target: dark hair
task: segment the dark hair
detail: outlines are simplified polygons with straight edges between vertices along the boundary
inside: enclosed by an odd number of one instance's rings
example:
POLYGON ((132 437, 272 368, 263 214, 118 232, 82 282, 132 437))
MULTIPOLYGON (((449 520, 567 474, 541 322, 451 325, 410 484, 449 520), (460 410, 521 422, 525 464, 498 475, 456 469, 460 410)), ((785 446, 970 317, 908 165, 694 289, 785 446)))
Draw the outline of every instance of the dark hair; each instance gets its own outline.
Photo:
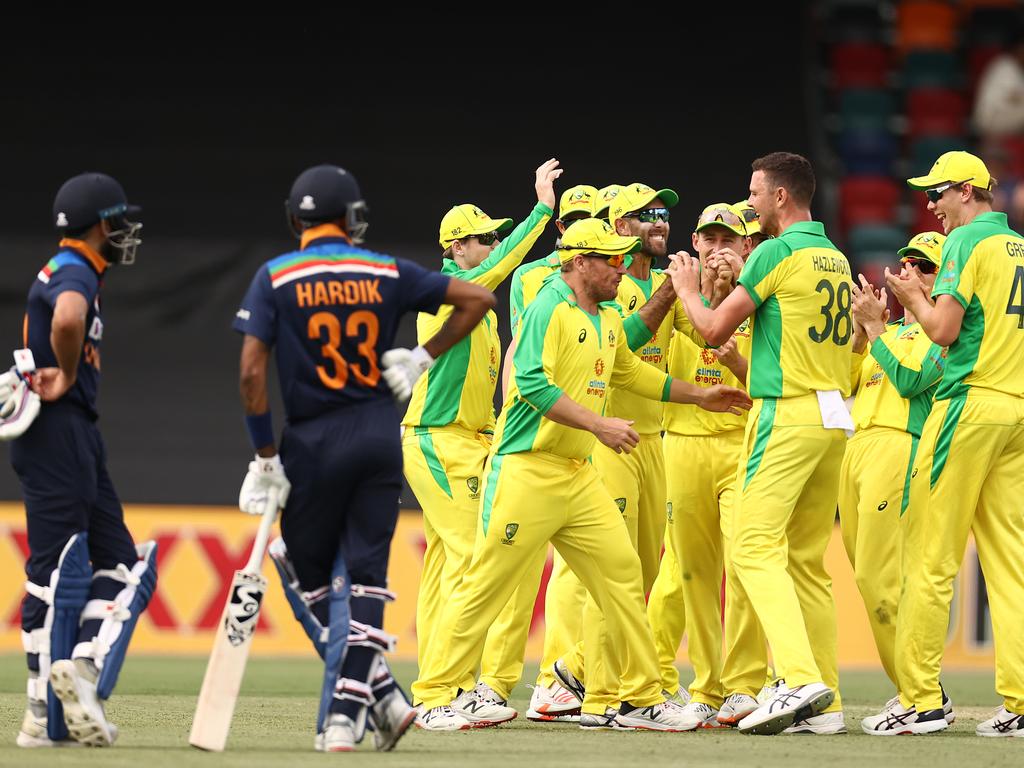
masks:
POLYGON ((772 187, 783 187, 798 205, 809 207, 815 193, 816 183, 813 169, 809 161, 801 155, 787 152, 774 152, 752 161, 751 167, 753 171, 763 171, 772 187))
POLYGON ((992 190, 997 186, 997 181, 992 177, 989 189, 985 189, 978 187, 972 186, 972 199, 977 202, 986 203, 991 204, 994 200, 994 194, 992 190))

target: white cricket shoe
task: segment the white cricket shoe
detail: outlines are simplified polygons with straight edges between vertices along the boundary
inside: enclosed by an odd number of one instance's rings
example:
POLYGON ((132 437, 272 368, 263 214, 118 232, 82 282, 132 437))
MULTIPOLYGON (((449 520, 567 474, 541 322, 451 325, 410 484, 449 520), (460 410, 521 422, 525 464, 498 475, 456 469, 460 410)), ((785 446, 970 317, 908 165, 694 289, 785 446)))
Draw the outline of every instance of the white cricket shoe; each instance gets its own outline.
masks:
POLYGON ((70 738, 55 742, 50 739, 47 732, 47 719, 45 703, 40 701, 30 701, 25 713, 21 727, 16 739, 17 747, 27 748, 76 747, 82 745, 70 738))
POLYGON ((889 705, 878 714, 863 719, 861 724, 863 732, 876 736, 888 736, 910 734, 925 734, 940 731, 949 727, 944 710, 941 708, 918 713, 914 707, 904 708, 897 697, 894 704, 889 705))
POLYGON ((355 725, 349 716, 339 713, 330 713, 323 732, 316 735, 314 745, 316 751, 325 752, 348 752, 354 750, 356 744, 355 725))
POLYGON ((699 728, 714 728, 725 727, 718 723, 717 718, 719 711, 705 703, 692 701, 681 708, 686 726, 683 730, 695 730, 699 728))
POLYGON ((50 672, 50 682, 56 695, 63 705, 63 716, 70 735, 78 742, 88 746, 103 747, 112 745, 117 737, 117 731, 106 719, 102 701, 98 698, 96 690, 97 671, 89 659, 66 659, 53 662, 50 672))
POLYGON ((691 702, 691 696, 688 690, 684 687, 680 686, 677 690, 675 694, 671 694, 663 688, 662 693, 666 700, 672 701, 680 706, 686 707, 691 702))
POLYGON ((451 704, 453 710, 466 720, 475 728, 481 728, 493 726, 510 721, 516 718, 518 714, 516 710, 507 706, 507 702, 499 697, 490 687, 483 682, 479 682, 472 691, 462 692, 451 704))
POLYGON ((758 735, 774 735, 783 731, 795 722, 820 713, 831 704, 835 696, 834 692, 822 683, 816 682, 790 688, 783 683, 776 687, 775 695, 741 720, 738 726, 740 732, 758 735))
POLYGON ((847 733, 843 711, 838 711, 818 714, 796 721, 782 732, 786 733, 801 734, 805 733, 823 735, 843 734, 847 733))
POLYGON ((993 717, 979 724, 976 729, 976 735, 984 737, 1009 737, 1024 738, 1024 716, 1010 712, 1003 706, 998 709, 993 717))
POLYGON ((584 683, 574 676, 562 660, 559 659, 554 662, 552 669, 552 673, 565 689, 569 691, 582 706, 585 696, 585 688, 584 683))
POLYGON ((400 689, 396 687, 394 690, 373 704, 370 708, 369 713, 374 729, 374 746, 379 751, 391 751, 398 741, 415 722, 419 714, 417 710, 410 705, 400 689))
POLYGON ((529 708, 525 716, 530 720, 536 722, 580 722, 580 703, 573 694, 558 682, 554 682, 549 686, 534 686, 529 708))
POLYGON ((692 719, 684 709, 674 702, 666 700, 657 704, 645 707, 635 707, 625 702, 622 703, 616 719, 619 725, 640 730, 650 730, 670 732, 681 732, 695 729, 692 719))
POLYGON ((584 730, 634 730, 633 727, 623 725, 617 720, 618 711, 612 707, 608 707, 603 715, 599 714, 581 712, 579 719, 579 727, 584 730))
POLYGON ((759 701, 753 697, 745 694, 732 694, 726 698, 718 712, 717 721, 721 726, 736 727, 740 721, 759 707, 759 701))
MULTIPOLYGON (((942 699, 944 718, 949 725, 955 724, 956 716, 952 703, 950 699, 942 688, 942 699)), ((884 706, 882 711, 885 712, 900 704, 898 695, 890 699, 884 706)))
POLYGON ((442 731, 465 730, 472 728, 473 724, 449 705, 445 705, 423 711, 416 720, 417 726, 425 730, 442 731))

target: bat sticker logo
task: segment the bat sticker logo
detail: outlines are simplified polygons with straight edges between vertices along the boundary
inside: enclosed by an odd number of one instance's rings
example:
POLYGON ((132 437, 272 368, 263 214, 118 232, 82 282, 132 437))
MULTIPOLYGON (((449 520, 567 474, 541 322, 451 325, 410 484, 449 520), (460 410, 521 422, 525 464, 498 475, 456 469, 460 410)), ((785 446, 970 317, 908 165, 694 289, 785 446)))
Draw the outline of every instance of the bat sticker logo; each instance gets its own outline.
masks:
POLYGON ((237 647, 242 644, 254 633, 259 612, 260 605, 264 592, 261 577, 244 574, 245 582, 233 584, 224 622, 224 628, 230 644, 237 647))

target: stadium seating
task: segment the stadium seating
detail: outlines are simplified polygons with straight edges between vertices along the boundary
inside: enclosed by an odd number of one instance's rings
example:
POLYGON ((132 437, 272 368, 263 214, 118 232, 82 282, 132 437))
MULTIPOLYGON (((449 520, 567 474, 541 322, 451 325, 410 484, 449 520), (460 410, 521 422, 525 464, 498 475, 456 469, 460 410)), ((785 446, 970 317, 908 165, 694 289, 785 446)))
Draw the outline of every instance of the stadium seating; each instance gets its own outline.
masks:
POLYGON ((835 87, 839 89, 856 88, 884 88, 889 67, 889 52, 883 45, 875 43, 851 42, 838 45, 833 48, 831 54, 831 68, 835 87))
POLYGON ((896 220, 901 193, 900 189, 892 179, 884 176, 865 176, 845 179, 840 185, 840 217, 844 231, 855 225, 867 223, 891 223, 896 220))
POLYGON ((897 12, 896 46, 904 52, 918 49, 934 49, 952 51, 955 46, 956 11, 949 3, 932 0, 911 0, 898 4, 897 12))
POLYGON ((911 139, 924 135, 961 135, 965 130, 967 114, 967 107, 964 97, 957 91, 946 88, 923 88, 910 91, 907 95, 908 133, 911 139))

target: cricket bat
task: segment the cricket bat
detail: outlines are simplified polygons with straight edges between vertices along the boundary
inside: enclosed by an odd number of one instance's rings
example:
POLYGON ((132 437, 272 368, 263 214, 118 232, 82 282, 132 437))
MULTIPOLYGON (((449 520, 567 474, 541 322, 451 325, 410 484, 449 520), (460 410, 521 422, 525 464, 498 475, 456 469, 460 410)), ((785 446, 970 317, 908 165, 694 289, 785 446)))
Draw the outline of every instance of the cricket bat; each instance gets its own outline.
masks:
POLYGON ((224 750, 244 673, 251 642, 257 625, 261 603, 268 584, 262 573, 262 564, 272 526, 277 516, 279 493, 275 487, 269 490, 266 504, 250 557, 244 569, 235 572, 217 632, 197 703, 189 739, 190 745, 204 750, 220 752, 224 750))

